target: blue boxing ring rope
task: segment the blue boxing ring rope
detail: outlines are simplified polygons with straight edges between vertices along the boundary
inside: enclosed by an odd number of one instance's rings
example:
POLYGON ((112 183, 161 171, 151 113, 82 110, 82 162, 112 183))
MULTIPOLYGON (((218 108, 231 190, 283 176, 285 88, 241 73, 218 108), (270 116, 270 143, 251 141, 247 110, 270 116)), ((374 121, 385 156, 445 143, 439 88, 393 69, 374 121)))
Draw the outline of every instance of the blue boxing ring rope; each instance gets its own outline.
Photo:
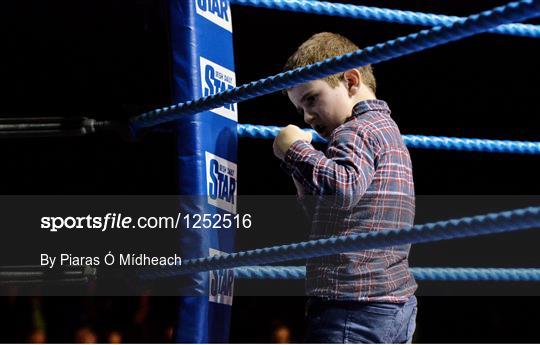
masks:
POLYGON ((165 267, 155 270, 140 271, 139 278, 146 279, 171 278, 195 272, 265 264, 283 261, 305 259, 347 252, 372 249, 405 244, 423 243, 458 238, 523 230, 540 227, 540 206, 527 208, 436 222, 419 225, 404 229, 347 235, 263 248, 234 253, 184 260, 181 267, 165 267))
MULTIPOLYGON (((435 268, 423 267, 412 267, 411 271, 416 280, 425 281, 511 281, 534 282, 540 282, 540 269, 536 268, 486 268, 444 267, 435 268)), ((287 280, 297 280, 305 278, 306 270, 305 266, 244 266, 235 268, 235 277, 239 279, 258 279, 287 280)))
MULTIPOLYGON (((212 2, 192 0, 170 0, 175 104, 141 114, 130 119, 129 126, 134 131, 175 121, 174 125, 178 134, 178 164, 182 172, 180 194, 204 195, 209 181, 212 177, 210 169, 225 167, 231 173, 230 182, 236 178, 236 153, 237 137, 271 139, 280 131, 278 127, 237 124, 236 103, 278 91, 354 68, 403 56, 485 32, 534 38, 540 38, 540 26, 514 23, 540 15, 540 0, 523 0, 506 4, 465 18, 361 6, 301 0, 225 0, 212 2), (311 65, 282 73, 236 87, 232 51, 232 29, 229 4, 307 13, 426 26, 430 28, 311 65), (227 78, 217 81, 212 70, 227 78), (215 53, 213 44, 218 46, 220 53, 215 53)), ((255 279, 301 279, 306 274, 303 267, 267 267, 253 266, 293 259, 302 259, 353 250, 361 250, 405 243, 417 243, 540 227, 540 206, 420 225, 404 229, 336 237, 234 253, 234 236, 203 236, 192 233, 183 234, 179 241, 184 260, 181 267, 139 272, 141 279, 179 278, 188 279, 188 286, 202 296, 181 299, 176 338, 180 342, 226 342, 232 295, 206 296, 214 276, 226 274, 221 280, 234 279, 227 272, 236 272, 237 277, 255 279)), ((540 143, 536 142, 440 137, 405 134, 403 138, 408 147, 424 149, 453 150, 530 155, 540 155, 540 143)), ((414 268, 413 273, 419 280, 511 280, 540 281, 540 269, 516 269, 414 268)), ((229 208, 235 200, 235 184, 231 184, 231 195, 227 197, 228 206, 222 201, 215 201, 206 205, 189 205, 187 211, 224 209, 235 214, 236 206, 229 208)), ((314 141, 325 142, 315 134, 314 141)))
POLYGON ((149 127, 179 119, 183 116, 195 114, 217 108, 221 106, 251 99, 295 86, 296 85, 342 72, 348 69, 377 63, 417 52, 484 32, 499 25, 532 18, 539 15, 540 9, 540 2, 533 0, 522 0, 479 13, 445 26, 437 26, 429 30, 425 30, 362 49, 358 51, 333 58, 315 64, 285 72, 221 92, 144 113, 131 119, 130 124, 134 130, 149 127))
MULTIPOLYGON (((370 20, 384 22, 404 24, 424 26, 429 26, 448 25, 454 22, 465 19, 463 17, 440 15, 436 14, 371 7, 349 4, 335 3, 313 0, 230 0, 231 4, 261 8, 309 14, 324 15, 356 19, 370 20)), ((487 31, 490 33, 535 38, 540 38, 540 26, 528 24, 503 24, 487 31)))
MULTIPOLYGON (((410 148, 423 149, 469 151, 491 153, 521 154, 528 155, 540 155, 540 142, 482 139, 470 138, 443 137, 419 135, 402 135, 405 144, 410 148)), ((274 139, 282 128, 275 126, 265 126, 246 124, 238 124, 237 128, 239 137, 259 139, 274 139)), ((327 141, 315 131, 311 129, 305 129, 312 133, 313 142, 325 143, 327 141)))

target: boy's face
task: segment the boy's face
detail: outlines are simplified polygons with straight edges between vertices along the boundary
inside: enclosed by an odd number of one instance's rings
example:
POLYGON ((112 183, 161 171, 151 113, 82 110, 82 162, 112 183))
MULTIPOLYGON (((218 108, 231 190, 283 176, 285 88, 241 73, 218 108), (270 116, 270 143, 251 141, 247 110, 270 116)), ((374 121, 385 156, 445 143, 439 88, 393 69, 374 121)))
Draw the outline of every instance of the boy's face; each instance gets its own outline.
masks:
POLYGON ((304 116, 304 121, 321 135, 327 137, 350 116, 354 105, 344 82, 342 82, 335 88, 331 86, 324 80, 315 80, 297 86, 287 91, 288 97, 296 108, 299 113, 304 116))

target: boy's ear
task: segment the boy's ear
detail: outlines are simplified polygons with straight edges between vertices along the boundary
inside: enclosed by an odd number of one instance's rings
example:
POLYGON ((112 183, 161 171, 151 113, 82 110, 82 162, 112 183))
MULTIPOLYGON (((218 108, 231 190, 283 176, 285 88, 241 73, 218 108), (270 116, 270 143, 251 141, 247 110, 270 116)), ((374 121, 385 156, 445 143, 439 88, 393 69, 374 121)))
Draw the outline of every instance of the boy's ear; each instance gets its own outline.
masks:
POLYGON ((362 83, 362 80, 360 72, 356 69, 351 69, 345 72, 344 73, 344 77, 347 89, 348 89, 350 95, 356 94, 358 91, 362 83))

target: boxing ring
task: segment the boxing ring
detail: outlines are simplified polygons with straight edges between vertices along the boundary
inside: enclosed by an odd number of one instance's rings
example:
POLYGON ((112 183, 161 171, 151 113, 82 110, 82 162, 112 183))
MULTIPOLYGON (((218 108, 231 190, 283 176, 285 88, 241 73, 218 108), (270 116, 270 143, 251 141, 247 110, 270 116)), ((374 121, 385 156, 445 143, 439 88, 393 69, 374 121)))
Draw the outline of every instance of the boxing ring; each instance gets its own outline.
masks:
MULTIPOLYGON (((314 1, 288 0, 233 0, 232 4, 298 12, 429 26, 434 27, 306 67, 282 73, 237 87, 229 83, 226 89, 212 91, 204 86, 191 95, 186 92, 178 97, 178 104, 148 112, 131 119, 130 123, 134 131, 172 121, 179 121, 182 132, 187 131, 196 137, 199 130, 182 126, 193 118, 209 116, 207 124, 216 134, 216 139, 223 140, 224 132, 228 142, 236 145, 236 135, 243 137, 271 139, 277 135, 279 128, 235 123, 236 116, 229 116, 236 111, 234 104, 243 101, 292 87, 305 82, 321 78, 356 67, 388 60, 488 31, 492 33, 540 38, 540 28, 532 25, 510 23, 539 15, 540 1, 522 1, 464 18, 314 1), (216 118, 221 124, 216 128, 211 118, 216 118)), ((229 243, 217 249, 221 255, 203 255, 210 247, 199 248, 199 255, 190 255, 181 268, 151 271, 141 274, 142 279, 155 279, 192 274, 209 270, 211 275, 236 268, 236 277, 246 279, 302 279, 305 274, 305 267, 260 266, 266 264, 295 259, 304 259, 319 256, 407 243, 416 243, 540 227, 540 207, 530 208, 415 226, 409 229, 346 236, 231 253, 229 243)), ((540 143, 477 139, 403 135, 403 139, 409 148, 470 151, 538 155, 540 151, 540 143)), ((412 268, 413 274, 418 280, 517 280, 534 281, 540 278, 538 269, 425 268, 412 268)), ((197 30, 216 30, 224 41, 230 44, 231 26, 223 22, 223 18, 230 19, 230 12, 224 1, 216 2, 197 1, 186 5, 186 12, 195 8, 201 22, 197 30)), ((227 324, 228 309, 210 310, 217 303, 198 300, 208 313, 200 326, 209 332, 182 333, 179 329, 177 341, 226 341, 226 326, 220 329, 216 328, 216 315, 227 324)), ((204 39, 200 43, 200 59, 188 62, 187 66, 199 66, 191 77, 197 79, 207 60, 204 39)), ((225 73, 233 70, 231 61, 220 55, 227 61, 222 63, 225 73)), ((228 152, 223 159, 235 162, 236 152, 228 152)), ((186 310, 181 312, 180 323, 185 322, 186 310)), ((314 141, 325 141, 314 132, 314 141)), ((190 315, 186 320, 195 328, 190 315)), ((191 181, 190 185, 200 183, 204 181, 191 181)), ((232 81, 234 73, 230 73, 228 80, 232 81)), ((200 156, 199 167, 205 162, 200 156)), ((194 187, 187 187, 189 192, 195 191, 194 187)), ((183 170, 197 169, 195 165, 183 170)), ((201 78, 209 76, 201 72, 201 78)), ((198 310, 192 308, 188 313, 198 310)))
MULTIPOLYGON (((171 1, 171 26, 174 64, 176 104, 144 113, 131 119, 130 126, 134 132, 174 121, 179 135, 180 194, 211 195, 211 162, 232 172, 228 178, 237 181, 237 137, 273 139, 281 128, 237 123, 236 103, 262 96, 353 68, 396 58, 485 32, 534 38, 540 38, 540 26, 513 23, 540 15, 540 1, 528 0, 512 3, 465 18, 315 1, 293 0, 231 0, 230 4, 306 13, 427 26, 431 28, 311 65, 282 73, 239 86, 235 84, 230 6, 226 1, 171 1)), ((234 233, 220 233, 207 236, 189 234, 182 239, 182 255, 186 258, 182 266, 142 272, 140 279, 187 278, 189 286, 202 293, 202 297, 181 297, 176 340, 182 342, 214 342, 227 341, 227 330, 232 302, 232 276, 243 279, 303 279, 306 267, 262 266, 271 263, 402 244, 427 242, 540 227, 540 206, 528 208, 419 225, 412 228, 336 237, 326 239, 234 252, 234 233), (215 282, 229 282, 225 295, 207 290, 215 282)), ((404 135, 403 139, 409 148, 535 155, 540 154, 540 143, 464 138, 404 135)), ((443 268, 412 268, 413 274, 419 280, 471 280, 540 281, 540 271, 535 269, 443 268)), ((224 198, 210 198, 203 208, 215 212, 236 211, 236 183, 232 192, 230 187, 224 198)), ((314 141, 323 142, 323 138, 313 132, 314 141)))
MULTIPOLYGON (((202 213, 236 214, 237 208, 238 162, 237 147, 239 138, 273 139, 279 132, 279 127, 238 123, 237 103, 293 87, 299 84, 329 76, 349 69, 390 60, 486 32, 501 35, 540 38, 540 26, 517 23, 540 15, 540 0, 522 0, 466 17, 460 17, 306 0, 169 0, 170 37, 173 77, 173 105, 143 113, 130 119, 128 127, 134 135, 143 130, 166 124, 173 128, 176 134, 179 195, 202 196, 205 202, 182 204, 179 211, 187 214, 202 213), (355 52, 237 86, 236 82, 232 36, 231 5, 256 7, 276 10, 425 26, 430 28, 361 49, 355 52)), ((233 299, 234 279, 304 279, 305 266, 275 266, 269 264, 348 252, 405 244, 421 243, 530 229, 540 227, 540 206, 524 208, 416 225, 409 228, 343 236, 235 252, 235 229, 207 232, 184 230, 178 241, 179 253, 184 259, 180 267, 166 267, 139 272, 139 278, 145 280, 178 279, 179 310, 175 336, 177 343, 227 342, 233 299)), ((403 135, 404 143, 412 149, 446 150, 527 155, 540 155, 540 142, 444 137, 424 135, 403 135)), ((540 281, 540 269, 514 268, 475 268, 413 267, 412 272, 417 280, 478 281, 540 281)), ((82 135, 107 127, 107 123, 80 118, 75 133, 82 135)), ((0 124, 0 136, 16 129, 12 123, 0 124)), ((311 129, 313 141, 324 143, 324 139, 311 129)), ((56 131, 58 127, 37 126, 38 130, 56 131)), ((32 124, 23 129, 32 132, 32 124)))

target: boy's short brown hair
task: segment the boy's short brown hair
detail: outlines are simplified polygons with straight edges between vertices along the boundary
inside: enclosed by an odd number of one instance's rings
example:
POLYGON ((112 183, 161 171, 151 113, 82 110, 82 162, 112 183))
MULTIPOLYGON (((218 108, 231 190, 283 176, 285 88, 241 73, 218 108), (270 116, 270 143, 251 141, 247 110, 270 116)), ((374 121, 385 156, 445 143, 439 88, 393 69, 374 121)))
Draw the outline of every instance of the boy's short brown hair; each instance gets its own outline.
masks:
MULTIPOLYGON (((322 32, 312 36, 299 47, 293 55, 289 57, 284 67, 284 71, 286 71, 305 66, 331 58, 337 56, 342 55, 359 50, 359 47, 343 36, 338 34, 326 32, 322 32)), ((372 68, 370 65, 358 68, 361 74, 363 83, 366 84, 375 94, 376 88, 376 83, 372 68)), ((337 87, 340 81, 344 80, 343 72, 327 77, 323 78, 330 86, 337 87)))

